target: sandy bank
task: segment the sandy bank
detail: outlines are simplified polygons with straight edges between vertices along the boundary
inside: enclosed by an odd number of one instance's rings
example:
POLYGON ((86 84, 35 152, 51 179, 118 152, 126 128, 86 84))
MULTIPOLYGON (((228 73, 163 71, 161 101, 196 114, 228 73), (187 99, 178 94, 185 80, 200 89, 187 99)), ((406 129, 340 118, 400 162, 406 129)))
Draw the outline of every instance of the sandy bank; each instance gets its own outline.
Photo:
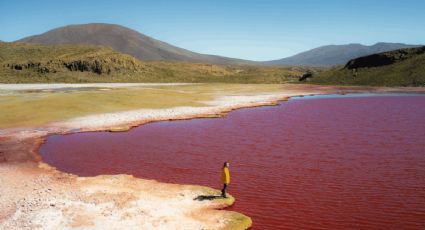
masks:
POLYGON ((218 96, 213 100, 205 102, 207 106, 195 107, 188 106, 156 109, 138 109, 129 111, 85 116, 30 129, 4 129, 0 131, 0 229, 53 229, 74 228, 115 229, 120 228, 133 229, 221 229, 225 228, 240 229, 247 228, 251 222, 249 218, 241 214, 217 209, 230 205, 234 200, 217 199, 200 201, 195 199, 200 196, 215 195, 219 192, 205 187, 169 184, 123 175, 116 175, 81 178, 55 170, 41 162, 37 150, 40 143, 50 134, 114 129, 124 130, 134 126, 154 121, 174 119, 188 119, 198 117, 216 117, 225 115, 229 111, 239 108, 274 104, 280 100, 284 100, 292 96, 318 94, 345 93, 425 92, 424 88, 376 88, 315 86, 305 85, 283 85, 280 92, 248 93, 244 95, 226 95, 218 96))
POLYGON ((46 173, 23 165, 5 165, 0 168, 0 176, 2 185, 1 196, 0 229, 53 229, 76 228, 105 229, 201 229, 209 228, 216 229, 224 228, 228 224, 240 219, 244 220, 246 217, 240 214, 232 212, 214 210, 232 204, 233 199, 218 199, 214 201, 194 201, 194 197, 210 195, 218 192, 203 187, 176 185, 171 185, 150 180, 137 179, 127 175, 104 176, 81 178, 57 172, 46 173), (11 173, 15 175, 12 177, 7 175, 11 173))

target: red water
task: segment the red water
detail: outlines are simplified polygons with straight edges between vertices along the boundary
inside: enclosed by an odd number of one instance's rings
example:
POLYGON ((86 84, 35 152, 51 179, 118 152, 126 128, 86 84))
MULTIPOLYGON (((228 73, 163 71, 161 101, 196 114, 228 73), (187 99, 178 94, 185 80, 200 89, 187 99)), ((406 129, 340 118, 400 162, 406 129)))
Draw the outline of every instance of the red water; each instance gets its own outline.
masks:
POLYGON ((172 183, 200 184, 220 189, 220 172, 223 161, 230 161, 231 181, 228 191, 238 199, 232 209, 252 217, 256 229, 425 229, 425 96, 380 96, 376 97, 352 97, 290 100, 278 106, 237 110, 220 119, 201 119, 150 123, 123 133, 95 132, 50 137, 40 150, 46 162, 64 171, 84 176, 125 173, 172 183))

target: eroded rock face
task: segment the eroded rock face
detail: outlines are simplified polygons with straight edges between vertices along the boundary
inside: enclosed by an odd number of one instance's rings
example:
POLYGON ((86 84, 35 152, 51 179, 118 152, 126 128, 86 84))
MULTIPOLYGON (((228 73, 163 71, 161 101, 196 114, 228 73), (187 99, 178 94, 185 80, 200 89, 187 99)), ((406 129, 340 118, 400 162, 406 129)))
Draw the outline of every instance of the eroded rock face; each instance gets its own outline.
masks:
POLYGON ((107 73, 108 75, 111 71, 111 70, 106 63, 107 62, 97 60, 91 61, 87 61, 75 60, 77 61, 67 62, 69 63, 64 63, 64 65, 68 70, 73 71, 89 72, 93 72, 98 74, 102 74, 107 73))
POLYGON ((141 70, 142 67, 131 61, 127 60, 121 60, 112 58, 110 59, 105 59, 83 60, 73 60, 67 61, 59 60, 55 61, 39 62, 35 63, 30 61, 25 63, 9 63, 4 65, 4 66, 14 70, 34 69, 40 73, 54 73, 60 71, 85 72, 90 72, 98 74, 110 74, 115 72, 126 71, 136 71, 141 70))
POLYGON ((388 65, 408 59, 425 53, 425 46, 422 47, 406 49, 402 49, 394 51, 387 52, 370 55, 350 60, 345 66, 346 69, 355 69, 360 68, 375 67, 388 65))

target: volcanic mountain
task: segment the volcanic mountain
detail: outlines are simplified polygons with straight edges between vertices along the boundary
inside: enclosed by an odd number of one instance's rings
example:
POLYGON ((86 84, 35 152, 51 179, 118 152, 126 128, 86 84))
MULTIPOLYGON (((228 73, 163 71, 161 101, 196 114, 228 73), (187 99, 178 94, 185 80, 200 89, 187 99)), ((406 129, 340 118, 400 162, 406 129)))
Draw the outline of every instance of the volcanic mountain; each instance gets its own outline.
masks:
POLYGON ((208 63, 223 64, 246 64, 255 63, 246 60, 236 59, 213 55, 209 55, 192 52, 155 39, 131 29, 119 25, 100 23, 90 23, 92 24, 70 25, 54 29, 39 35, 35 35, 18 40, 17 42, 33 43, 49 45, 56 44, 80 44, 106 46, 123 53, 131 55, 141 60, 165 60, 208 63))

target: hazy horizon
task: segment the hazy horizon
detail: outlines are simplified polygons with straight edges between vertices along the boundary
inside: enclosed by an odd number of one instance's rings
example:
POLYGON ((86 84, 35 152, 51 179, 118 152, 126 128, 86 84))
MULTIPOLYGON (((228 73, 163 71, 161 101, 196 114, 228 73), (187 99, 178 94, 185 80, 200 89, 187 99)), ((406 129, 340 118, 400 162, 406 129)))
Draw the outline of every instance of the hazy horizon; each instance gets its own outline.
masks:
POLYGON ((332 0, 319 2, 310 0, 290 1, 216 1, 212 2, 200 1, 169 2, 165 1, 150 2, 146 1, 119 1, 86 2, 79 0, 72 3, 61 1, 20 1, 0 2, 0 40, 9 42, 71 24, 106 23, 122 25, 167 43, 196 52, 259 61, 278 59, 290 56, 319 46, 358 43, 366 45, 372 45, 378 42, 388 42, 412 44, 423 44, 425 33, 425 16, 422 12, 425 7, 425 3, 417 0, 403 1, 347 1, 343 2, 332 0))

